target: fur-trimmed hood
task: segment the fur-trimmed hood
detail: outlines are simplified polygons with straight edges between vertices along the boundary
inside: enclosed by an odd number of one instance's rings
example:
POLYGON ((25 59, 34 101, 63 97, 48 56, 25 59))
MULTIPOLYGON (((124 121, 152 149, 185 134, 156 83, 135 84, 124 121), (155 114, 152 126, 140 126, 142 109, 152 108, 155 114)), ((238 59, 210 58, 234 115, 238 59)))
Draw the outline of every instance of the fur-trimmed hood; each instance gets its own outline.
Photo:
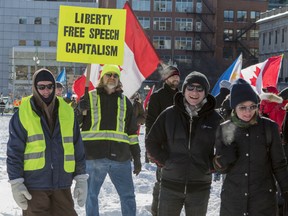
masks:
POLYGON ((281 104, 283 102, 283 98, 273 93, 262 93, 261 95, 260 93, 260 97, 259 95, 261 101, 263 100, 267 100, 267 101, 276 103, 281 104))

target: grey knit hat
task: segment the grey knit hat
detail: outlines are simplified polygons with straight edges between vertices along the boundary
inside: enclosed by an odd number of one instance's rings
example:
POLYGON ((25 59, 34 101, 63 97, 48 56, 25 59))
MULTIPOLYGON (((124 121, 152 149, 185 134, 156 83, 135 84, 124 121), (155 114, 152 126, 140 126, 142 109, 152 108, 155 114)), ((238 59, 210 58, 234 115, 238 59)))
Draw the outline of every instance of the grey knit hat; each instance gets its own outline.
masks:
POLYGON ((204 86, 205 92, 205 96, 207 96, 210 89, 210 85, 206 76, 200 72, 194 71, 187 75, 183 83, 182 87, 182 91, 184 94, 187 85, 190 84, 195 83, 200 84, 203 88, 204 86))
POLYGON ((164 81, 168 79, 170 77, 176 75, 180 76, 180 72, 178 68, 174 66, 171 65, 166 67, 163 69, 164 70, 160 72, 162 77, 162 81, 163 79, 164 81))

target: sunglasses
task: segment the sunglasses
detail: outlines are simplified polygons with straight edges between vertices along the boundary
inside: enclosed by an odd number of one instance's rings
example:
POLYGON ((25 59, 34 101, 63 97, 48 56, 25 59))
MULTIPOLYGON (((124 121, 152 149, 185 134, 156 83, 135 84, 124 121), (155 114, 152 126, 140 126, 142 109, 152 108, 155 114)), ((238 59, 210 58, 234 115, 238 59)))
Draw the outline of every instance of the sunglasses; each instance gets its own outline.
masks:
POLYGON ((36 86, 38 90, 44 90, 46 88, 50 90, 55 87, 54 86, 53 84, 49 84, 47 85, 38 85, 36 86))
POLYGON ((107 77, 111 78, 113 75, 113 78, 116 78, 114 79, 119 78, 118 74, 109 73, 104 75, 108 76, 107 77))
POLYGON ((186 89, 189 91, 193 91, 196 90, 198 92, 203 92, 204 91, 204 87, 200 85, 187 85, 186 89))
POLYGON ((246 111, 253 111, 257 109, 258 107, 258 105, 254 104, 256 105, 246 106, 239 106, 237 107, 239 111, 243 112, 246 111))

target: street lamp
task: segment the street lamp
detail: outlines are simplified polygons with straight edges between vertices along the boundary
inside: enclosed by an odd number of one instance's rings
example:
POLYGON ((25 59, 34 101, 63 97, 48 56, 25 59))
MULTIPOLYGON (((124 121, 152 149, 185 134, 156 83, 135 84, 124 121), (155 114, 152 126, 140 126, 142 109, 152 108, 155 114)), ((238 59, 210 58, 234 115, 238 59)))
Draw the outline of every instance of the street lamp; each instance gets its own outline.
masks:
POLYGON ((37 68, 40 63, 40 60, 38 56, 38 53, 35 54, 37 55, 33 57, 33 61, 35 62, 35 71, 37 71, 37 68))

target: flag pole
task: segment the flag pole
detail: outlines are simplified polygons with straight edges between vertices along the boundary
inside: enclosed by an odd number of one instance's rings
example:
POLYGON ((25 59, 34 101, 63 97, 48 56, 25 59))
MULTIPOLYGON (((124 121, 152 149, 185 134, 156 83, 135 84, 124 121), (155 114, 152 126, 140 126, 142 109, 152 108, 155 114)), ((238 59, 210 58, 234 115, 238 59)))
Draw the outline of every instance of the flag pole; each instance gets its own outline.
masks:
MULTIPOLYGON (((85 88, 84 99, 85 101, 89 101, 89 93, 88 95, 89 91, 90 79, 91 68, 91 64, 88 64, 87 66, 87 70, 85 84, 85 88)), ((85 116, 87 115, 87 110, 84 110, 82 114, 85 116)))
POLYGON ((66 84, 65 82, 66 88, 66 97, 68 97, 68 86, 67 77, 66 68, 64 67, 65 74, 65 78, 66 84))

